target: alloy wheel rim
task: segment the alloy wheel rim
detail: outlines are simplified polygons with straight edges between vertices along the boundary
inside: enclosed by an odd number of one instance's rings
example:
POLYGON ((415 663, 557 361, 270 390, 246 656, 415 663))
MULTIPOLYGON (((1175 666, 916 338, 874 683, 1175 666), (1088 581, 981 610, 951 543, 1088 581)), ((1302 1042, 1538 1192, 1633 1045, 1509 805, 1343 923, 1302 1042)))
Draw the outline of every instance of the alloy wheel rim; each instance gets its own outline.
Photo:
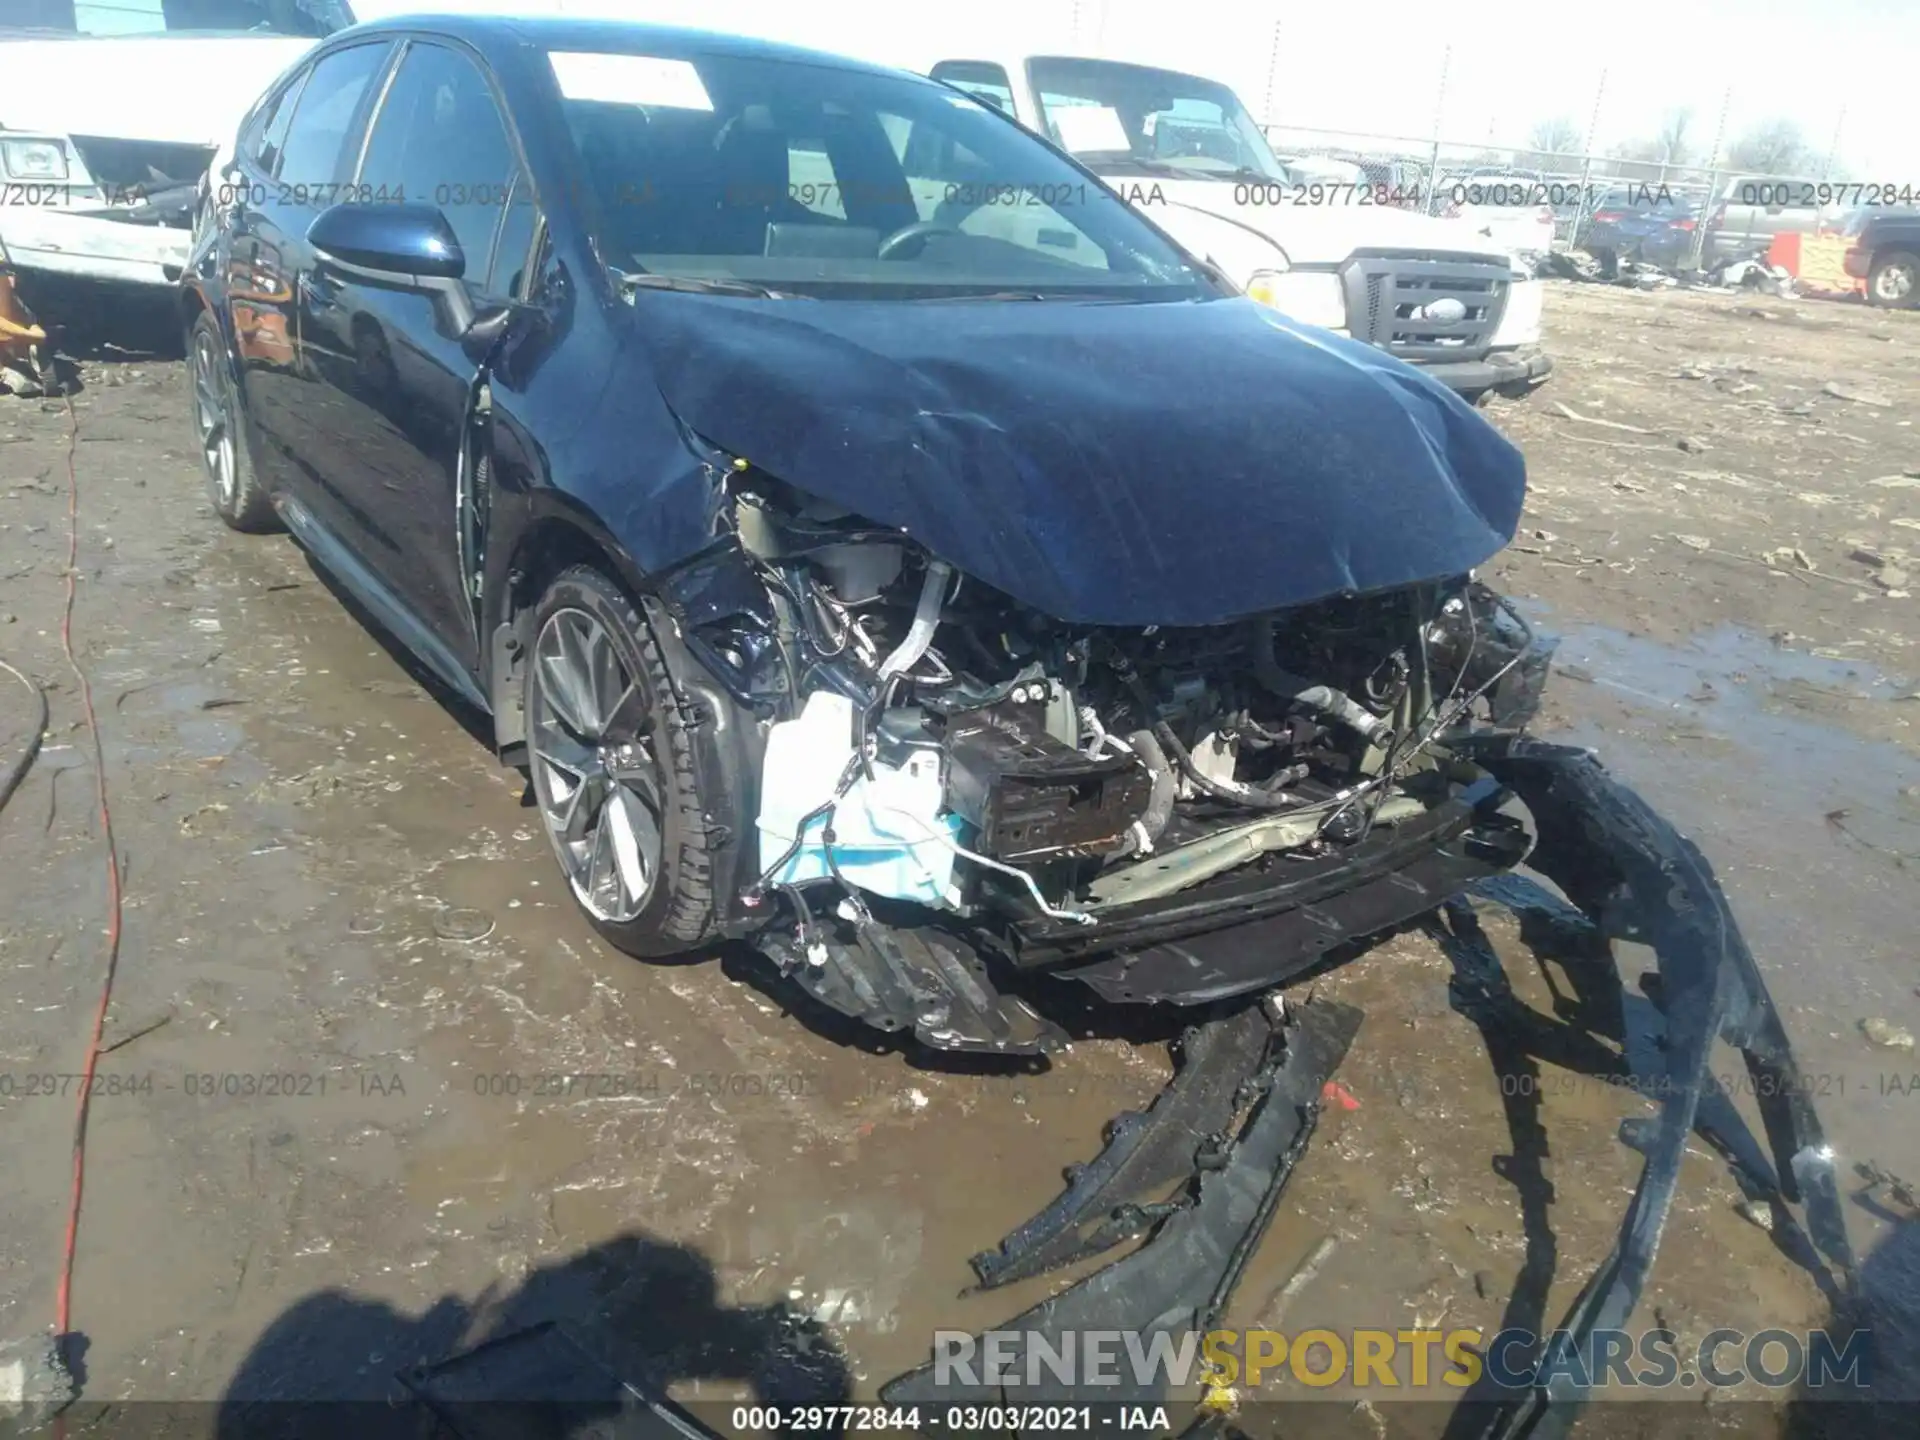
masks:
POLYGON ((1913 271, 1908 267, 1901 265, 1892 265, 1883 270, 1879 277, 1877 287, 1881 298, 1889 300, 1904 300, 1912 291, 1915 278, 1913 271))
POLYGON ((217 354, 211 338, 203 333, 195 343, 194 392, 196 418, 204 463, 222 502, 231 505, 235 488, 234 442, 224 387, 220 383, 217 354))
POLYGON ((555 853, 579 903, 595 918, 611 923, 629 923, 644 909, 658 877, 662 850, 660 777, 649 735, 650 721, 640 689, 624 665, 604 624, 583 609, 565 608, 551 615, 537 637, 532 662, 536 669, 529 740, 538 802, 555 853))

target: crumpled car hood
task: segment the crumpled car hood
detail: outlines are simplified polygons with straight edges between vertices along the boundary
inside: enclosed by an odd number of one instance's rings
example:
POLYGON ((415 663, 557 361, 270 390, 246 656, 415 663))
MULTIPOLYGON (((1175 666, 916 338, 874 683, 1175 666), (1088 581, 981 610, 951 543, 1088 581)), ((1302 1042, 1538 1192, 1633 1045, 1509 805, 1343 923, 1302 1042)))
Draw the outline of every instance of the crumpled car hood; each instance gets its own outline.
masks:
POLYGON ((635 325, 664 400, 692 432, 806 492, 904 532, 966 573, 1063 622, 1130 626, 1213 624, 1342 592, 1367 592, 1462 572, 1484 561, 1510 541, 1524 499, 1524 463, 1516 450, 1464 402, 1411 367, 1355 342, 1308 329, 1242 298, 1170 303, 757 301, 653 291, 635 297, 635 325))

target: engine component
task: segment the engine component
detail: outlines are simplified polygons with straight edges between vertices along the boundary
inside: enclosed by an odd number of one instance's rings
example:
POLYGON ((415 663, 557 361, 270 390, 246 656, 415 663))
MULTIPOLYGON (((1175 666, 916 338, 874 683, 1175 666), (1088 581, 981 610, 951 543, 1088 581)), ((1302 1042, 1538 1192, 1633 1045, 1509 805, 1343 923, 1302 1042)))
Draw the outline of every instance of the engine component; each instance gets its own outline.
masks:
POLYGON ((862 604, 878 595, 900 576, 904 561, 902 546, 894 545, 849 543, 825 547, 809 556, 812 562, 823 572, 838 598, 846 604, 862 604))
POLYGON ((1137 827, 1137 833, 1144 842, 1136 846, 1137 853, 1146 854, 1158 840, 1165 829, 1175 803, 1178 783, 1162 749, 1150 731, 1140 730, 1129 736, 1125 742, 1139 758, 1152 777, 1151 796, 1148 806, 1137 827))
POLYGON ((1273 643, 1273 622, 1270 617, 1254 621, 1251 649, 1255 675, 1262 685, 1275 694, 1330 717, 1348 726, 1363 738, 1373 739, 1384 726, 1384 721, 1344 693, 1330 686, 1311 681, 1282 669, 1275 657, 1273 643))
POLYGON ((951 566, 942 561, 930 559, 910 630, 897 646, 880 665, 878 674, 882 685, 909 670, 926 654, 939 623, 940 610, 952 572, 951 566))
POLYGON ((1098 852, 1114 848, 1147 813, 1155 781, 1139 758, 1126 754, 1089 757, 1046 733, 1037 707, 1004 706, 970 713, 949 723, 947 734, 947 805, 980 831, 975 848, 1002 861, 1026 860, 1051 855, 1098 852))

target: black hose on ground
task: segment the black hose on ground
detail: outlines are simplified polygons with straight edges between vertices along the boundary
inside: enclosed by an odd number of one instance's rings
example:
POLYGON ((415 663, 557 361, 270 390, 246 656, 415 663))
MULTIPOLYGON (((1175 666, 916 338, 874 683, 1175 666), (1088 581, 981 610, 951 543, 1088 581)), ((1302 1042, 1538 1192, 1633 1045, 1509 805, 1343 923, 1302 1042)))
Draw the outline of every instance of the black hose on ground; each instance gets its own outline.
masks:
POLYGON ((37 716, 34 722, 31 735, 20 754, 10 765, 0 781, 0 812, 4 809, 22 782, 38 756, 50 719, 49 703, 44 689, 8 662, 0 659, 0 667, 18 679, 33 694, 37 707, 37 716))

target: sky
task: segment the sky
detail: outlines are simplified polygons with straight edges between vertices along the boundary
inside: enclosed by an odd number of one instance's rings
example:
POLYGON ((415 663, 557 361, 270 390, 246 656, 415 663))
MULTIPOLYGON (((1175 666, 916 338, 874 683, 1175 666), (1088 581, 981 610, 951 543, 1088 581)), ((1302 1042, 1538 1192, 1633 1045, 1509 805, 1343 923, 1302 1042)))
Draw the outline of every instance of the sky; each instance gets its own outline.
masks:
POLYGON ((920 70, 941 58, 983 58, 987 52, 1078 53, 1164 65, 1228 82, 1258 118, 1271 123, 1430 140, 1438 118, 1442 138, 1464 144, 1523 144, 1535 122, 1565 116, 1584 134, 1592 121, 1602 149, 1652 134, 1675 106, 1692 108, 1695 145, 1704 160, 1726 107, 1726 143, 1757 122, 1783 116, 1796 122, 1817 155, 1837 142, 1837 164, 1852 180, 1920 187, 1920 124, 1911 98, 1920 50, 1920 0, 1667 0, 1653 20, 1627 7, 1594 4, 1462 7, 1412 0, 1248 6, 1211 0, 965 0, 880 6, 824 0, 351 0, 361 18, 427 10, 503 11, 627 18, 761 36, 920 70))

